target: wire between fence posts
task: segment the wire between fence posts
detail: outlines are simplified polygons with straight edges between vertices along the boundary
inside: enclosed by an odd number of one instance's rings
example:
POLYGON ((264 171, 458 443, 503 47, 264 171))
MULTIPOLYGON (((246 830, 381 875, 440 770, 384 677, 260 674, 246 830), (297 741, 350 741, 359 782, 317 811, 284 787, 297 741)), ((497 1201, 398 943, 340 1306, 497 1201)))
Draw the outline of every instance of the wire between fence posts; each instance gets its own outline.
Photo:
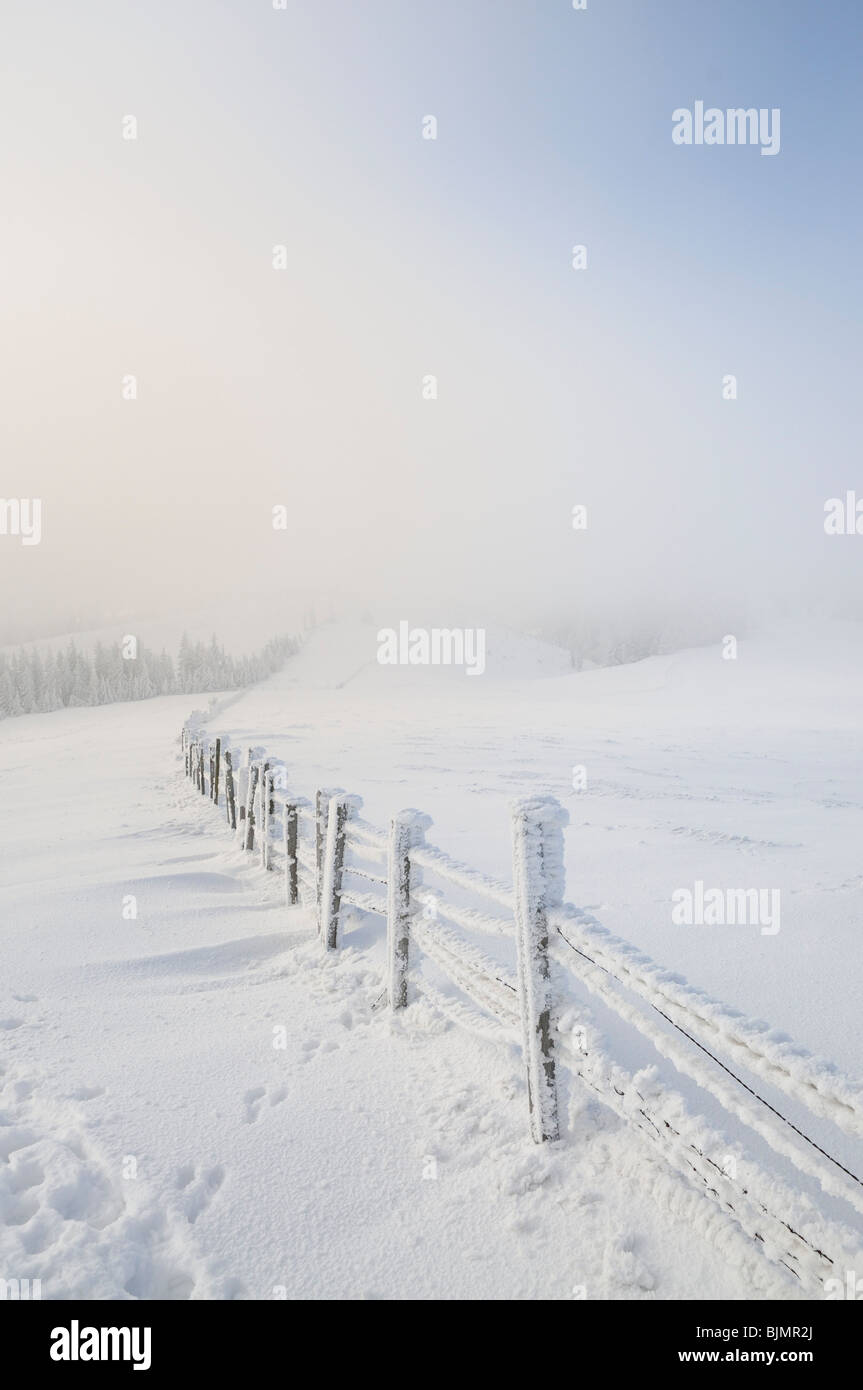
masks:
POLYGON ((352 811, 357 807, 358 798, 336 794, 329 801, 327 811, 327 826, 319 914, 319 932, 326 950, 338 949, 343 871, 347 824, 352 811))
POLYGON ((422 879, 422 871, 411 860, 411 850, 422 845, 426 831, 432 824, 431 818, 413 809, 402 811, 391 819, 388 849, 387 880, 387 992, 390 1008, 394 1010, 406 1008, 410 950, 410 932, 412 909, 412 896, 422 879))
MULTIPOLYGON (((327 949, 338 948, 343 906, 387 915, 386 990, 391 1009, 406 1007, 412 938, 473 1002, 522 1034, 532 1138, 539 1143, 559 1138, 555 1051, 564 1065, 572 1051, 571 1070, 639 1131, 661 1141, 677 1171, 694 1175, 709 1193, 772 1258, 820 1290, 826 1271, 854 1259, 841 1227, 814 1226, 792 1190, 775 1186, 790 1219, 770 1210, 747 1177, 744 1184, 726 1174, 720 1147, 712 1158, 705 1139, 727 1148, 727 1140, 706 1130, 706 1120, 688 1115, 680 1097, 629 1075, 590 1045, 568 1043, 566 1030, 556 1032, 557 987, 553 987, 549 948, 550 924, 574 954, 565 958, 580 980, 673 1065, 829 1193, 863 1210, 863 1198, 846 1190, 803 1149, 803 1160, 782 1142, 775 1121, 783 1122, 858 1185, 862 1181, 712 1054, 713 1042, 744 1052, 743 1062, 764 1075, 772 1067, 779 1074, 774 1083, 796 1098, 806 1079, 823 1101, 856 1115, 860 1084, 820 1072, 817 1059, 807 1058, 812 1074, 798 1075, 796 1050, 786 1059, 767 1030, 686 986, 607 933, 587 913, 564 904, 563 829, 569 817, 555 800, 535 796, 512 806, 513 891, 424 843, 431 819, 413 810, 394 816, 387 836, 358 816, 362 801, 341 791, 318 790, 314 807, 292 792, 288 801, 286 769, 261 748, 248 748, 245 766, 235 769, 228 738, 212 740, 195 716, 180 732, 186 776, 218 805, 221 757, 224 761, 224 813, 239 843, 251 851, 258 823, 262 864, 271 868, 274 789, 282 793, 287 904, 316 904, 318 931, 327 949), (514 913, 518 975, 516 981, 449 928, 459 926, 507 936, 507 922, 475 909, 449 903, 432 929, 419 920, 417 903, 423 870, 499 903, 514 913), (773 1115, 768 1121, 723 1078, 709 1075, 704 1062, 615 991, 612 981, 633 992, 773 1115), (387 863, 386 878, 346 859, 348 847, 387 863), (385 888, 386 897, 342 886, 343 873, 385 888), (314 827, 315 851, 304 837, 314 827), (834 1252, 822 1233, 838 1241, 834 1252)), ((801 1103, 841 1124, 844 1114, 815 1109, 807 1098, 801 1103)), ((747 1173, 760 1180, 761 1170, 747 1163, 747 1173)))
POLYGON ((565 810, 552 798, 535 797, 513 804, 513 871, 519 996, 532 1138, 538 1143, 559 1139, 559 1122, 552 1025, 552 1004, 548 946, 548 911, 563 902, 563 828, 569 819, 565 810))

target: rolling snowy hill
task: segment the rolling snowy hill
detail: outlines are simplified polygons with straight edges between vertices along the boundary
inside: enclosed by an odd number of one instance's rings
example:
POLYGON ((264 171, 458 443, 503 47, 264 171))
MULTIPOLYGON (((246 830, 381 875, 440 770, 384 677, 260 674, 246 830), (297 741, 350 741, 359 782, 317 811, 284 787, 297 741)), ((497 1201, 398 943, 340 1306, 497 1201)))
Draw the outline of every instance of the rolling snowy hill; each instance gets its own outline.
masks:
MULTIPOLYGON (((520 1053, 458 1026, 421 992, 402 1018, 380 1010, 383 934, 372 918, 356 922, 337 957, 323 958, 307 914, 284 908, 279 875, 265 876, 225 833, 223 817, 182 778, 176 741, 188 696, 6 720, 0 727, 3 915, 0 1231, 1 1267, 43 1282, 43 1297, 359 1297, 653 1298, 799 1296, 792 1279, 661 1163, 613 1113, 572 1088, 562 1144, 538 1150, 528 1139, 520 1053)), ((432 814, 434 843, 487 872, 510 877, 508 798, 549 791, 567 805, 567 896, 656 959, 854 1073, 861 1074, 859 918, 863 751, 855 726, 863 682, 856 629, 836 629, 811 642, 801 678, 799 634, 741 646, 734 662, 707 648, 600 672, 562 674, 559 653, 490 632, 487 674, 377 664, 375 628, 325 626, 277 677, 227 703, 210 727, 281 755, 299 792, 337 784, 364 797, 364 814, 378 825, 406 804, 432 814), (672 892, 697 880, 781 889, 781 931, 676 926, 671 919, 672 892), (585 769, 585 789, 574 790, 573 768, 585 769)), ((851 1143, 842 1158, 860 1164, 851 1143)))

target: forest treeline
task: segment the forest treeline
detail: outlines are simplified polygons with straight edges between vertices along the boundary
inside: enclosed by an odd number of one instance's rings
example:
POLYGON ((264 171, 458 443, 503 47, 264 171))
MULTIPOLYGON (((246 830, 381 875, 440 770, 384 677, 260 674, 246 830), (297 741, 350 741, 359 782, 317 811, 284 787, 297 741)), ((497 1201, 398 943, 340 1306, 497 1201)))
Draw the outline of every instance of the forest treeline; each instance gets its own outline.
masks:
POLYGON ((192 641, 184 633, 175 658, 164 649, 157 652, 127 637, 115 645, 96 644, 81 650, 71 639, 67 646, 48 651, 33 647, 0 653, 0 718, 64 708, 146 699, 161 695, 222 691, 242 688, 274 673, 299 646, 297 638, 284 636, 270 640, 258 653, 233 658, 214 637, 208 642, 192 641))

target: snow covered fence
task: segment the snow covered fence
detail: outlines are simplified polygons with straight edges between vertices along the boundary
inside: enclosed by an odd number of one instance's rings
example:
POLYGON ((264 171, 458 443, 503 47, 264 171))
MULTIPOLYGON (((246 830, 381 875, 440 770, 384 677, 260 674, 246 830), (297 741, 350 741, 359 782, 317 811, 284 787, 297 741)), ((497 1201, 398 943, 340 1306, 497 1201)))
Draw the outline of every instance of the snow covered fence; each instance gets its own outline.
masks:
MULTIPOLYGON (((526 1070, 531 1132, 538 1143, 559 1137, 548 947, 548 911, 562 901, 564 811, 550 799, 537 798, 517 804, 513 814, 514 889, 459 862, 424 841, 432 820, 416 809, 398 813, 386 834, 361 818, 362 799, 331 788, 317 789, 313 804, 292 794, 281 779, 281 838, 286 904, 314 907, 320 940, 326 950, 339 949, 345 906, 381 917, 387 925, 386 997, 394 1011, 407 1006, 412 949, 423 951, 479 1006, 509 1028, 519 1025, 526 1070), (446 884, 483 902, 484 908, 449 903, 435 907, 432 921, 419 919, 424 868, 446 884), (458 927, 510 938, 516 945, 517 977, 460 936, 458 927), (483 908, 506 910, 503 918, 483 908)), ((227 823, 246 853, 258 852, 262 869, 274 868, 275 762, 260 748, 234 749, 225 735, 212 740, 197 720, 186 723, 181 736, 186 771, 200 792, 224 807, 227 823), (225 768, 222 791, 219 768, 225 768)))
MULTIPOLYGON (((319 788, 311 802, 289 791, 284 766, 261 748, 236 749, 224 735, 214 741, 194 719, 182 731, 185 770, 199 791, 224 807, 227 824, 247 853, 257 850, 262 868, 273 871, 281 854, 286 903, 314 910, 323 949, 338 950, 346 924, 345 907, 376 915, 386 923, 386 999, 394 1011, 408 1006, 410 982, 425 955, 472 1002, 497 1033, 518 1037, 524 1059, 531 1132, 537 1143, 559 1138, 558 1068, 565 1067, 662 1152, 665 1161, 698 1187, 809 1290, 821 1293, 826 1277, 861 1264, 859 1235, 823 1216, 809 1198, 754 1158, 751 1150, 772 1151, 783 1166, 863 1216, 863 1180, 807 1133, 800 1115, 829 1120, 852 1139, 863 1138, 863 1087, 827 1062, 689 985, 604 929, 589 913, 564 902, 563 808, 551 798, 535 797, 515 803, 512 814, 513 887, 464 864, 426 842, 430 818, 413 809, 395 815, 387 833, 363 820, 361 799, 334 788, 319 788), (587 1019, 585 1000, 591 995, 635 1034, 645 1062, 634 1076, 609 1058, 587 1019), (756 1140, 745 1152, 689 1107, 683 1096, 660 1081, 655 1063, 664 1059, 756 1140), (474 942, 477 933, 501 939, 515 954, 516 974, 474 942), (775 1091, 794 1102, 796 1123, 778 1109, 775 1091), (443 890, 424 882, 427 873, 443 890)), ((423 980, 423 988, 462 1019, 466 1014, 423 980)))

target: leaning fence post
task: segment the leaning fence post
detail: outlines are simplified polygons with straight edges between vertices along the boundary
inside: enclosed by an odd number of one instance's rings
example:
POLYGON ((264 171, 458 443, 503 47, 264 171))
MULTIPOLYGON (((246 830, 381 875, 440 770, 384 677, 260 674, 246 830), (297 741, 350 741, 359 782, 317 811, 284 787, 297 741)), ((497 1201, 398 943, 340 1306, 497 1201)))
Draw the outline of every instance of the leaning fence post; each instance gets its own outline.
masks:
POLYGON ((297 905, 299 898, 297 849, 298 833, 298 808, 295 802, 286 801, 284 805, 283 820, 285 857, 285 877, 286 901, 288 905, 297 905))
POLYGON ((425 831, 432 823, 430 818, 415 810, 404 810, 391 819, 388 849, 387 876, 387 992, 390 1009, 406 1008, 410 944, 411 896, 421 877, 411 860, 410 851, 422 843, 425 831))
POLYGON ((539 1143, 559 1138, 559 1123, 552 1030, 552 1005, 548 950, 548 911, 563 901, 563 828, 569 816, 553 798, 535 797, 518 802, 513 805, 513 877, 519 996, 532 1137, 539 1143))

